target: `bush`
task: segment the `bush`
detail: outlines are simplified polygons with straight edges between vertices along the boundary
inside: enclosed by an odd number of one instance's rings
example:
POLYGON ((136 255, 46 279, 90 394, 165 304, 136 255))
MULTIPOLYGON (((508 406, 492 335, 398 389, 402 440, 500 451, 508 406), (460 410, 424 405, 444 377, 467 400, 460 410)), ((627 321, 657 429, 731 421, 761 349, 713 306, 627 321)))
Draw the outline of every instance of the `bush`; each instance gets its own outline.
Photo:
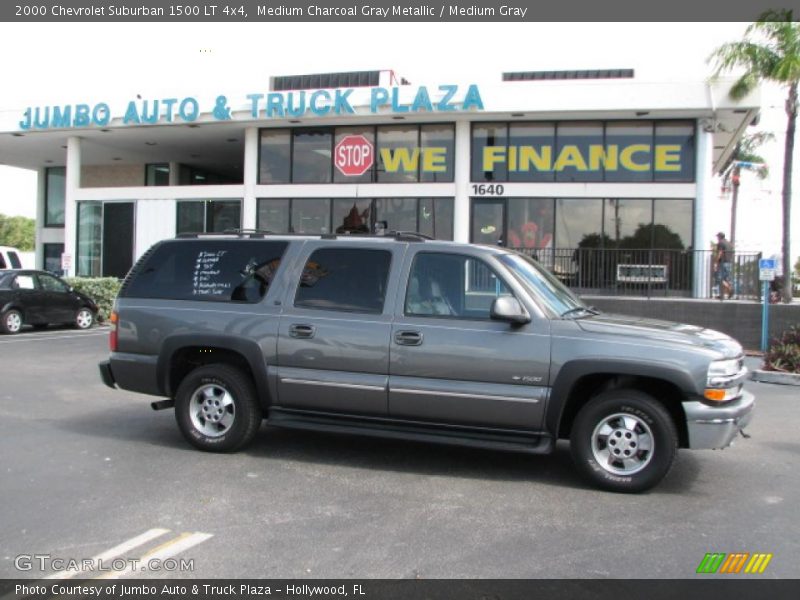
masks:
POLYGON ((112 310, 114 300, 117 295, 122 282, 115 278, 110 277, 106 278, 88 278, 76 277, 74 278, 66 278, 65 281, 77 291, 82 293, 94 299, 99 308, 98 317, 98 321, 102 322, 107 319, 112 310))
POLYGON ((800 374, 800 326, 794 325, 782 333, 780 337, 774 340, 764 358, 764 366, 765 370, 786 372, 800 374))

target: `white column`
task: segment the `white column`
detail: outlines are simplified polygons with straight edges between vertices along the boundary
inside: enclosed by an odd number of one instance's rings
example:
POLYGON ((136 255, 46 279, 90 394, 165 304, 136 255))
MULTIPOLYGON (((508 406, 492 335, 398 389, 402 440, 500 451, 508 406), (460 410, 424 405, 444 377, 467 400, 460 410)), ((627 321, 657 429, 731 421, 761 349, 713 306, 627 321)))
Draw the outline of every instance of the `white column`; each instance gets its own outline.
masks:
POLYGON ((38 269, 44 269, 44 250, 43 246, 45 242, 44 237, 45 209, 46 173, 46 168, 40 168, 37 172, 37 189, 36 212, 35 252, 35 267, 38 269))
POLYGON ((71 256, 71 264, 66 274, 74 277, 76 268, 77 258, 77 210, 76 193, 80 187, 81 171, 81 139, 74 136, 67 139, 67 152, 65 186, 64 229, 64 235, 65 253, 71 256))
POLYGON ((255 229, 257 208, 256 189, 258 174, 259 136, 257 127, 248 127, 245 131, 245 141, 244 164, 243 174, 244 180, 244 193, 242 207, 242 228, 247 229, 255 229))
MULTIPOLYGON (((697 122, 696 188, 696 197, 694 205, 694 250, 710 250, 709 242, 712 238, 714 226, 709 217, 711 210, 710 204, 714 199, 713 146, 713 133, 704 131, 704 126, 708 125, 709 120, 701 119, 697 122)), ((708 298, 710 294, 712 274, 710 268, 709 253, 696 253, 694 261, 694 268, 693 297, 700 298, 708 298)))
POLYGON ((454 230, 454 240, 458 242, 469 242, 470 207, 469 189, 471 168, 470 159, 471 131, 469 120, 458 120, 455 126, 455 167, 454 171, 455 185, 454 230))

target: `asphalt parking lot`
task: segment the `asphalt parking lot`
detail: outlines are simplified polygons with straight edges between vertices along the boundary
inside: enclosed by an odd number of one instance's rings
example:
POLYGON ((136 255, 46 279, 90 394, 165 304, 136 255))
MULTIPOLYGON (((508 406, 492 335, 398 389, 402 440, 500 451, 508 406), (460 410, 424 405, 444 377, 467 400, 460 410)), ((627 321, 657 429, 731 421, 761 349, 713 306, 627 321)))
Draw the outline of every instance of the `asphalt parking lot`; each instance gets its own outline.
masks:
POLYGON ((110 571, 107 575, 160 577, 379 578, 534 578, 543 577, 692 578, 706 552, 772 552, 772 560, 761 577, 800 578, 800 510, 796 501, 800 494, 800 388, 751 383, 747 386, 758 396, 757 412, 745 438, 724 451, 682 451, 671 474, 658 488, 644 495, 621 495, 592 490, 577 476, 565 445, 554 456, 529 456, 425 444, 263 428, 254 445, 236 455, 205 454, 191 449, 180 436, 171 411, 151 411, 148 397, 111 390, 102 385, 95 365, 107 355, 106 331, 96 328, 85 332, 57 329, 0 337, 0 458, 0 578, 41 577, 53 566, 19 556, 46 555, 52 559, 77 560, 93 557, 181 558, 194 563, 183 571, 110 571))

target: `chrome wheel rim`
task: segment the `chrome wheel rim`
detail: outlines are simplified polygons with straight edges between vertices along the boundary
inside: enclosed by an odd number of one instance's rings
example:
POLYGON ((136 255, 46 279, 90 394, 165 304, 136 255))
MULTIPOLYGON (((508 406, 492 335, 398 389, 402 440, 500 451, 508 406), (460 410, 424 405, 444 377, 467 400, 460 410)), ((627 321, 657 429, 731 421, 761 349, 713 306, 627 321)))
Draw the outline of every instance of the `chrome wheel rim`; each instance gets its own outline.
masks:
POLYGON ((89 328, 92 324, 93 318, 91 312, 87 309, 83 309, 78 312, 76 319, 76 323, 79 328, 84 329, 89 328))
POLYGON ((626 413, 617 413, 604 418, 595 428, 592 434, 591 444, 593 457, 601 467, 610 473, 617 475, 631 475, 639 472, 651 462, 654 449, 654 439, 651 429, 646 422, 636 416, 626 413))
POLYGON ((193 394, 190 400, 189 407, 191 422, 198 431, 209 437, 220 437, 229 431, 235 420, 235 407, 233 396, 222 386, 215 384, 207 384, 198 388, 193 394))
POLYGON ((6 322, 5 324, 8 331, 12 333, 17 333, 21 329, 22 323, 22 319, 20 314, 16 312, 10 312, 6 317, 6 322))

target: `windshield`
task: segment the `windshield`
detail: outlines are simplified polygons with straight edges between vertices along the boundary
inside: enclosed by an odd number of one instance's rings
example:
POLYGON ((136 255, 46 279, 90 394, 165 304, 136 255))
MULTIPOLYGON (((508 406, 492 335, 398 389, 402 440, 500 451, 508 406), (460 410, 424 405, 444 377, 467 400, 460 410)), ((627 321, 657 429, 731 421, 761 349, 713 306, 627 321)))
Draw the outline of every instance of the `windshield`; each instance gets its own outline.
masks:
POLYGON ((554 315, 563 316, 570 312, 578 313, 589 309, 573 293, 548 271, 532 259, 524 255, 514 253, 499 255, 499 260, 518 278, 540 303, 547 307, 554 315))

